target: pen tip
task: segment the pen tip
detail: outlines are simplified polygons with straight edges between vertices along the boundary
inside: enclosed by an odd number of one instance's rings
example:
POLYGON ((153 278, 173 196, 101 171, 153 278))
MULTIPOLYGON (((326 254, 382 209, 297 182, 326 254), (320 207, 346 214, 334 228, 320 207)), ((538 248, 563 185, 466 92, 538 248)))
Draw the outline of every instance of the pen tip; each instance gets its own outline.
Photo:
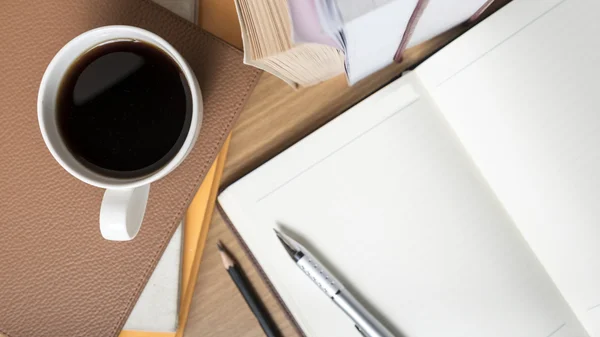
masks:
POLYGON ((219 251, 223 252, 224 251, 224 247, 221 241, 219 240, 217 243, 217 247, 219 251))
POLYGON ((278 237, 281 237, 281 233, 275 228, 273 228, 273 230, 278 237))
POLYGON ((288 242, 288 238, 281 233, 276 229, 274 229, 278 239, 283 246, 287 253, 295 260, 296 260, 296 254, 298 250, 288 242))

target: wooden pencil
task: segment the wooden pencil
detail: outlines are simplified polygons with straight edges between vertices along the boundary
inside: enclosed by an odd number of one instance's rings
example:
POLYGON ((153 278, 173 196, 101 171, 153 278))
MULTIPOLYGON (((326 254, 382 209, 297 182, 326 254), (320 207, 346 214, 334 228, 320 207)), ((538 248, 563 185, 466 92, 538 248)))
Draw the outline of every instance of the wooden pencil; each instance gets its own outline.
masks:
POLYGON ((267 337, 277 337, 282 336, 265 307, 256 294, 255 290, 250 284, 240 267, 236 264, 233 258, 229 254, 221 242, 218 242, 217 244, 223 264, 228 273, 240 292, 259 323, 264 332, 267 337))

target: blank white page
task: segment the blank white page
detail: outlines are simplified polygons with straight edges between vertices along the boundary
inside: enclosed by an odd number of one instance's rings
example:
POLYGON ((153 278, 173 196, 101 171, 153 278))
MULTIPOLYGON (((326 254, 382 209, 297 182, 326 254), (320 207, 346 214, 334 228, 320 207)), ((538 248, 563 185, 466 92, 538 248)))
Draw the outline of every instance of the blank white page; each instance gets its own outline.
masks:
POLYGON ((469 336, 504 337, 577 337, 586 335, 510 219, 480 176, 447 125, 423 93, 411 73, 389 85, 228 188, 218 197, 221 205, 308 337, 360 336, 349 319, 296 267, 271 230, 280 222, 284 230, 295 235, 331 268, 347 287, 355 291, 394 330, 408 337, 469 336))
POLYGON ((340 19, 343 23, 347 23, 354 19, 366 14, 384 5, 393 1, 400 1, 398 0, 323 0, 332 3, 336 7, 337 11, 341 17, 340 19))
POLYGON ((520 0, 510 4, 420 66, 417 71, 430 90, 440 109, 539 259, 590 334, 600 336, 600 67, 600 19, 600 0, 557 0, 535 1, 520 0))
POLYGON ((405 29, 417 3, 417 0, 396 0, 381 6, 364 15, 360 16, 345 24, 343 28, 346 50, 346 70, 349 84, 351 85, 392 63, 395 53, 401 42, 405 29))
POLYGON ((125 330, 145 331, 154 332, 176 332, 178 325, 179 301, 180 293, 183 228, 184 225, 183 220, 173 235, 157 265, 150 277, 123 328, 125 330))
POLYGON ((482 7, 487 0, 462 0, 458 1, 440 0, 429 0, 421 16, 418 21, 407 47, 408 48, 417 45, 430 39, 448 30, 453 27, 466 21, 482 7))

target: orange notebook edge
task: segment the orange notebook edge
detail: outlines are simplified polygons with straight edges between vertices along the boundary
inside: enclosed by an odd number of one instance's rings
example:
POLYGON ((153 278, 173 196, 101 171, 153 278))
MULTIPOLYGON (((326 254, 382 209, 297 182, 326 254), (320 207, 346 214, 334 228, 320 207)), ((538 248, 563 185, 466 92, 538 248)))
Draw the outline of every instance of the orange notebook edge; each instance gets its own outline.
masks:
POLYGON ((188 285, 182 298, 182 308, 185 308, 180 312, 179 321, 179 327, 175 336, 178 337, 182 337, 189 314, 195 288, 197 281, 200 264, 204 249, 215 205, 221 179, 223 172, 231 138, 231 134, 229 134, 216 161, 216 171, 214 179, 215 182, 212 186, 208 203, 202 223, 201 230, 197 243, 197 249, 194 260, 188 285))
POLYGON ((152 332, 129 330, 122 330, 118 337, 169 337, 182 336, 186 324, 197 279, 197 275, 215 203, 220 181, 223 171, 227 152, 231 135, 227 139, 215 161, 211 167, 193 200, 185 216, 181 284, 179 322, 177 332, 152 332))

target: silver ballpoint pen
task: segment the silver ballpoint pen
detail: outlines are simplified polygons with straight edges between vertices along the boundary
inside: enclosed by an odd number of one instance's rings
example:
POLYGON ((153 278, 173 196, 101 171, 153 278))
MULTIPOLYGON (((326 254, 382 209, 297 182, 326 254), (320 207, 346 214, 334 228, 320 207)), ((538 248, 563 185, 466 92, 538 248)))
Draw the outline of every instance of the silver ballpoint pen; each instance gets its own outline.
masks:
POLYGON ((295 262, 298 267, 343 311, 353 320, 358 331, 367 337, 394 337, 394 335, 364 308, 344 286, 316 259, 310 253, 307 249, 297 242, 286 235, 274 229, 277 236, 290 256, 295 262))

